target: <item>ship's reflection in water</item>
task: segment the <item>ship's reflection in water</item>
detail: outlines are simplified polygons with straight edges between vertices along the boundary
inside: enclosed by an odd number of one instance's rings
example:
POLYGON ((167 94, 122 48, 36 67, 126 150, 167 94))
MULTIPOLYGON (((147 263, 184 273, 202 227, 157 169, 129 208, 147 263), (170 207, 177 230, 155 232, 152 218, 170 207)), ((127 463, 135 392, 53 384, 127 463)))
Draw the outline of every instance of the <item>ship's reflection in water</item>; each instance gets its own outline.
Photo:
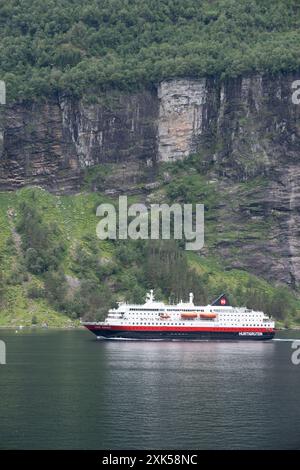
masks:
MULTIPOLYGON (((108 449, 166 448, 179 449, 229 449, 248 448, 271 449, 282 448, 287 449, 300 448, 300 409, 299 402, 300 368, 291 363, 292 348, 289 341, 253 342, 191 342, 97 341, 86 331, 25 333, 17 337, 10 332, 1 335, 10 351, 7 365, 1 368, 0 448, 61 448, 108 449)), ((288 336, 297 338, 293 332, 288 336)))

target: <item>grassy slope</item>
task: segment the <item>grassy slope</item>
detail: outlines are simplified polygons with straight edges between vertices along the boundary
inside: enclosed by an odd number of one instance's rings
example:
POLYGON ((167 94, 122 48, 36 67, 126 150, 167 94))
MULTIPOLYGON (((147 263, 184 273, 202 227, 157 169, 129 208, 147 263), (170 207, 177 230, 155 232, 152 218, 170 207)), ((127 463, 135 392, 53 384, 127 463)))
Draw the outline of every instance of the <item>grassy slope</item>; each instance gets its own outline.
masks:
MULTIPOLYGON (((78 243, 86 244, 85 236, 96 237, 95 230, 98 220, 95 214, 97 205, 108 199, 97 193, 82 193, 75 196, 54 196, 43 190, 35 189, 36 197, 36 203, 43 212, 45 218, 49 221, 57 221, 60 227, 68 246, 68 251, 63 263, 65 273, 72 275, 72 251, 78 243)), ((6 306, 0 310, 0 326, 9 325, 30 325, 34 314, 38 325, 46 322, 51 326, 65 326, 79 323, 72 321, 66 316, 54 310, 48 304, 46 300, 40 299, 29 299, 27 295, 28 286, 37 285, 41 282, 38 277, 30 275, 28 280, 9 286, 5 297, 6 301, 6 306)), ((18 220, 18 208, 21 201, 27 200, 32 197, 32 189, 27 188, 14 193, 0 193, 0 242, 1 266, 7 280, 16 269, 21 259, 12 240, 11 226, 18 220), (11 222, 8 212, 12 208, 16 214, 11 222)), ((243 271, 235 270, 226 271, 217 260, 211 257, 200 257, 191 251, 187 255, 190 266, 200 273, 205 273, 209 275, 210 284, 212 287, 221 285, 228 291, 238 287, 242 289, 245 284, 251 281, 259 291, 275 292, 275 287, 265 281, 243 271)), ((113 243, 98 241, 102 255, 109 259, 113 256, 114 250, 113 243)), ((206 243, 212 246, 214 242, 213 222, 209 222, 208 216, 206 226, 206 243)), ((209 204, 214 198, 213 191, 210 189, 203 193, 203 200, 209 204)), ((300 311, 300 302, 291 294, 297 310, 300 311)), ((163 185, 161 190, 164 194, 167 188, 163 185)), ((229 232, 228 236, 235 236, 229 232)), ((213 213, 212 208, 209 214, 213 213)))

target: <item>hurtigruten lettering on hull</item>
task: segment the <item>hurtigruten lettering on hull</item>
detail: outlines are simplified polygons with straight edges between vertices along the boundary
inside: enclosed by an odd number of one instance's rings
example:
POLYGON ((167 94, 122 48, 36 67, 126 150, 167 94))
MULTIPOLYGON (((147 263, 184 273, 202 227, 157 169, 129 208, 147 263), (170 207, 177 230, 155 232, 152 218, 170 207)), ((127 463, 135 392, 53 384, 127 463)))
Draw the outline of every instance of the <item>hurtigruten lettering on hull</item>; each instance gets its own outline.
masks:
POLYGON ((189 303, 181 302, 175 305, 168 305, 155 300, 153 290, 147 294, 145 303, 141 305, 119 303, 118 308, 109 310, 108 315, 104 322, 86 322, 82 324, 99 338, 112 339, 139 339, 150 340, 154 339, 165 340, 200 340, 204 339, 213 340, 269 340, 273 338, 275 333, 275 325, 273 320, 262 312, 248 309, 232 307, 229 303, 226 295, 222 294, 210 305, 204 306, 195 306, 193 300, 193 293, 189 294, 189 303))

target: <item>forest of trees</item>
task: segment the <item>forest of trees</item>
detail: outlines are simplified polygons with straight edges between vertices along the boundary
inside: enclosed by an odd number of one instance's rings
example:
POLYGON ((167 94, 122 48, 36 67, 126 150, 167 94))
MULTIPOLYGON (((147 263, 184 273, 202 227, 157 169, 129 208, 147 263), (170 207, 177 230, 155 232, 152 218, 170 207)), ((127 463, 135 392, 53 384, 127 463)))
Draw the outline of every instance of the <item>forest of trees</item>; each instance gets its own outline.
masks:
POLYGON ((152 86, 162 79, 182 76, 197 77, 213 75, 223 78, 256 71, 274 73, 298 70, 300 66, 300 9, 298 0, 214 0, 88 0, 84 2, 80 0, 0 0, 0 79, 6 81, 9 99, 31 98, 64 92, 80 95, 96 90, 101 90, 113 87, 131 89, 142 86, 152 86))

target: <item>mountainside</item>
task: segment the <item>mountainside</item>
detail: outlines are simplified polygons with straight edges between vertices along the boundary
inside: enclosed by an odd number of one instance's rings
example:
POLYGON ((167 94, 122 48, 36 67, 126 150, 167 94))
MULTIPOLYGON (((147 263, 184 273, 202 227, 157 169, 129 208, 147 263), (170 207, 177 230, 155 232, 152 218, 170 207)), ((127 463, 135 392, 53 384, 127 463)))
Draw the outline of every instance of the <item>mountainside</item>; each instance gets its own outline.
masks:
POLYGON ((108 307, 119 297, 141 301, 145 289, 158 286, 162 297, 180 297, 193 288, 199 302, 205 302, 225 289, 231 292, 233 301, 273 313, 281 321, 299 321, 300 258, 299 254, 300 106, 292 101, 293 83, 300 78, 300 10, 297 0, 221 1, 174 0, 152 1, 137 0, 89 1, 84 4, 76 0, 10 1, 0 5, 0 79, 6 82, 7 104, 0 106, 0 220, 1 227, 0 324, 24 321, 28 323, 70 324, 83 315, 100 318, 108 307), (96 237, 96 207, 102 200, 116 203, 119 194, 128 195, 134 202, 155 203, 205 203, 205 247, 198 253, 185 253, 179 244, 163 244, 99 242, 96 237), (43 189, 21 189, 26 186, 38 186, 43 189), (181 283, 173 273, 179 271, 181 283))
MULTIPOLYGON (((225 257, 227 266, 242 268, 271 280, 284 282, 292 287, 298 287, 300 280, 298 191, 300 174, 299 168, 300 148, 300 107, 292 103, 292 85, 298 74, 282 74, 275 77, 255 75, 221 82, 215 79, 184 79, 161 82, 157 90, 126 94, 117 91, 100 95, 99 102, 91 104, 66 97, 44 103, 9 104, 2 108, 3 140, 0 163, 0 186, 2 190, 19 188, 27 184, 40 185, 54 192, 65 193, 80 191, 85 169, 101 164, 104 172, 107 165, 114 164, 114 172, 97 180, 90 189, 110 193, 138 193, 143 184, 155 185, 161 163, 173 162, 194 155, 195 169, 211 184, 216 194, 216 203, 210 209, 214 214, 216 232, 213 243, 208 239, 207 251, 225 257)), ((184 202, 204 203, 201 192, 191 201, 187 193, 181 196, 184 202)))

